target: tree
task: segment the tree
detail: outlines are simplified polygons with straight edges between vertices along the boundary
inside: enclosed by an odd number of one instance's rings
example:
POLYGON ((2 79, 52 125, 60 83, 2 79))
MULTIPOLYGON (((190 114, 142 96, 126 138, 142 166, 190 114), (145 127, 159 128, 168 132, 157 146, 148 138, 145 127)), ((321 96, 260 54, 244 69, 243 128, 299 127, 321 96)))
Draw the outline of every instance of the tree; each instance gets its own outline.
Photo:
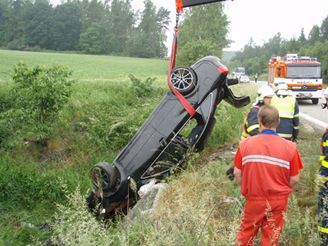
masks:
POLYGON ((29 20, 26 24, 25 30, 26 42, 28 46, 39 46, 42 48, 47 48, 51 47, 51 32, 48 31, 51 29, 51 19, 53 14, 53 10, 51 5, 49 4, 48 0, 37 0, 27 11, 25 16, 29 20))
POLYGON ((301 31, 300 35, 297 41, 299 42, 301 46, 305 45, 307 41, 304 33, 304 28, 302 28, 301 31))
POLYGON ((82 25, 81 18, 82 20, 82 15, 80 7, 79 2, 74 1, 70 2, 67 2, 61 5, 55 6, 51 32, 52 34, 52 43, 51 47, 56 50, 76 50, 78 49, 80 34, 82 25))
POLYGON ((9 4, 7 0, 0 0, 0 47, 6 45, 7 37, 6 39, 7 34, 6 29, 6 25, 8 21, 9 15, 9 7, 8 9, 9 4))
POLYGON ((288 41, 283 41, 281 44, 281 51, 279 55, 283 56, 287 54, 288 53, 299 53, 299 50, 304 46, 300 41, 295 39, 296 38, 292 38, 288 41))
POLYGON ((98 54, 102 53, 101 33, 101 30, 99 25, 95 23, 92 26, 88 27, 88 29, 80 35, 80 49, 85 53, 94 54, 98 54))
POLYGON ((314 25, 311 30, 308 37, 308 42, 310 46, 315 44, 316 42, 320 41, 320 29, 318 25, 314 25))
POLYGON ((24 19, 25 15, 25 11, 32 5, 30 2, 22 0, 15 0, 9 2, 9 10, 6 28, 6 32, 7 44, 8 48, 13 49, 22 49, 26 47, 25 26, 26 20, 24 19))
MULTIPOLYGON (((227 16, 224 14, 222 4, 215 3, 202 6, 198 6, 193 8, 187 11, 184 20, 180 26, 179 47, 178 58, 178 63, 189 64, 195 62, 200 54, 195 54, 194 58, 188 57, 192 60, 182 60, 182 58, 179 54, 183 54, 183 50, 190 41, 206 43, 203 41, 207 41, 206 45, 207 47, 212 46, 214 47, 212 55, 222 56, 222 49, 227 46, 229 42, 226 37, 228 32, 228 23, 227 16)), ((203 46, 203 50, 210 51, 203 46)), ((205 55, 206 52, 202 55, 205 55)))
POLYGON ((324 41, 328 40, 328 16, 323 20, 320 30, 321 28, 321 37, 322 41, 324 41))
POLYGON ((134 13, 131 7, 131 0, 113 0, 111 4, 110 13, 110 19, 109 23, 111 32, 111 35, 109 39, 109 52, 117 54, 122 54, 127 52, 127 43, 132 31, 134 22, 135 22, 134 17, 134 13))
POLYGON ((109 10, 108 3, 96 0, 91 0, 91 2, 86 1, 82 3, 82 24, 80 36, 80 48, 83 52, 87 53, 100 54, 109 53, 109 39, 111 32, 111 25, 109 15, 109 10))
POLYGON ((161 7, 157 13, 156 8, 151 0, 145 0, 144 3, 145 7, 143 11, 140 23, 133 33, 129 42, 129 47, 128 51, 129 55, 143 57, 163 57, 166 52, 164 42, 166 37, 162 34, 167 27, 169 22, 169 11, 161 7))

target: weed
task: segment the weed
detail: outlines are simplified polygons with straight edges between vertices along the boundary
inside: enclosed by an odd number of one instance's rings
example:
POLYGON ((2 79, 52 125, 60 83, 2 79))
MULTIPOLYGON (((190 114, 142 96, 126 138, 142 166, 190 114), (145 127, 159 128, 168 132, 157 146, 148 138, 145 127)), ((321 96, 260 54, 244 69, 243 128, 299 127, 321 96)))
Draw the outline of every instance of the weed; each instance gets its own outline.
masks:
POLYGON ((58 204, 58 211, 55 217, 55 222, 52 228, 53 234, 50 241, 56 245, 87 246, 101 246, 110 245, 114 242, 111 237, 107 232, 104 224, 96 220, 92 213, 89 212, 86 205, 85 198, 80 192, 78 188, 76 191, 68 195, 68 204, 66 205, 58 204))
POLYGON ((157 79, 149 77, 143 81, 142 81, 134 76, 135 75, 130 74, 129 77, 132 83, 132 87, 131 87, 133 91, 136 95, 138 97, 148 97, 152 95, 154 91, 153 82, 157 79))

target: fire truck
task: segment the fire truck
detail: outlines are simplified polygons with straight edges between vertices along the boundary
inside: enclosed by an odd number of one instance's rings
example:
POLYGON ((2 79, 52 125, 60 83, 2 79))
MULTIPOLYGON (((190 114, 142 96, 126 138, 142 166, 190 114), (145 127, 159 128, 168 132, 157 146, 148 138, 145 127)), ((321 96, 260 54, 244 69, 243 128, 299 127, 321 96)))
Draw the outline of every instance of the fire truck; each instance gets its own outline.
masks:
POLYGON ((281 83, 287 83, 290 94, 295 96, 298 100, 311 99, 313 104, 318 104, 319 100, 322 96, 323 83, 321 73, 321 64, 316 58, 312 58, 308 56, 299 56, 296 54, 288 54, 284 57, 272 57, 269 62, 268 67, 268 84, 275 86, 281 83))

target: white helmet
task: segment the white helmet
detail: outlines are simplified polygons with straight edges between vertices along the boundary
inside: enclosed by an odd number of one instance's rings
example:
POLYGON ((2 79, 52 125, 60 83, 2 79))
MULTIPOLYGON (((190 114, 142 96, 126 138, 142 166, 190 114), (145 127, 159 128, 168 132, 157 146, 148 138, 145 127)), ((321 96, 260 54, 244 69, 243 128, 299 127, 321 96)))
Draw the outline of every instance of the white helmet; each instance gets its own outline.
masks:
POLYGON ((258 94, 257 100, 260 101, 264 101, 262 100, 266 97, 270 97, 271 99, 274 95, 275 94, 272 88, 268 85, 264 85, 260 87, 257 92, 258 94))
POLYGON ((288 88, 287 84, 285 83, 282 83, 278 84, 275 88, 275 92, 277 96, 285 96, 289 95, 288 88))

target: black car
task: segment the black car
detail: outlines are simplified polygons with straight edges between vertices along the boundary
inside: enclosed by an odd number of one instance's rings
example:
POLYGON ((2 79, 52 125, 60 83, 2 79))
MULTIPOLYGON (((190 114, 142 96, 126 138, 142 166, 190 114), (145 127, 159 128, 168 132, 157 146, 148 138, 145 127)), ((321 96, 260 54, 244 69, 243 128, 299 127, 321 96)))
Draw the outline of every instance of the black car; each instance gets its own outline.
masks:
POLYGON ((195 151, 201 151, 204 147, 216 121, 215 116, 216 107, 223 99, 236 107, 246 106, 250 101, 249 97, 235 97, 228 86, 237 82, 227 79, 228 71, 218 57, 207 56, 190 67, 176 67, 171 74, 171 81, 175 89, 183 95, 196 110, 196 115, 191 117, 174 93, 170 92, 164 97, 158 106, 140 128, 132 139, 118 155, 111 165, 105 162, 97 163, 91 172, 94 188, 87 200, 91 209, 97 208, 97 213, 102 213, 107 217, 112 217, 118 212, 124 212, 138 200, 137 190, 152 179, 161 180, 183 166, 185 156, 189 153, 195 151))

